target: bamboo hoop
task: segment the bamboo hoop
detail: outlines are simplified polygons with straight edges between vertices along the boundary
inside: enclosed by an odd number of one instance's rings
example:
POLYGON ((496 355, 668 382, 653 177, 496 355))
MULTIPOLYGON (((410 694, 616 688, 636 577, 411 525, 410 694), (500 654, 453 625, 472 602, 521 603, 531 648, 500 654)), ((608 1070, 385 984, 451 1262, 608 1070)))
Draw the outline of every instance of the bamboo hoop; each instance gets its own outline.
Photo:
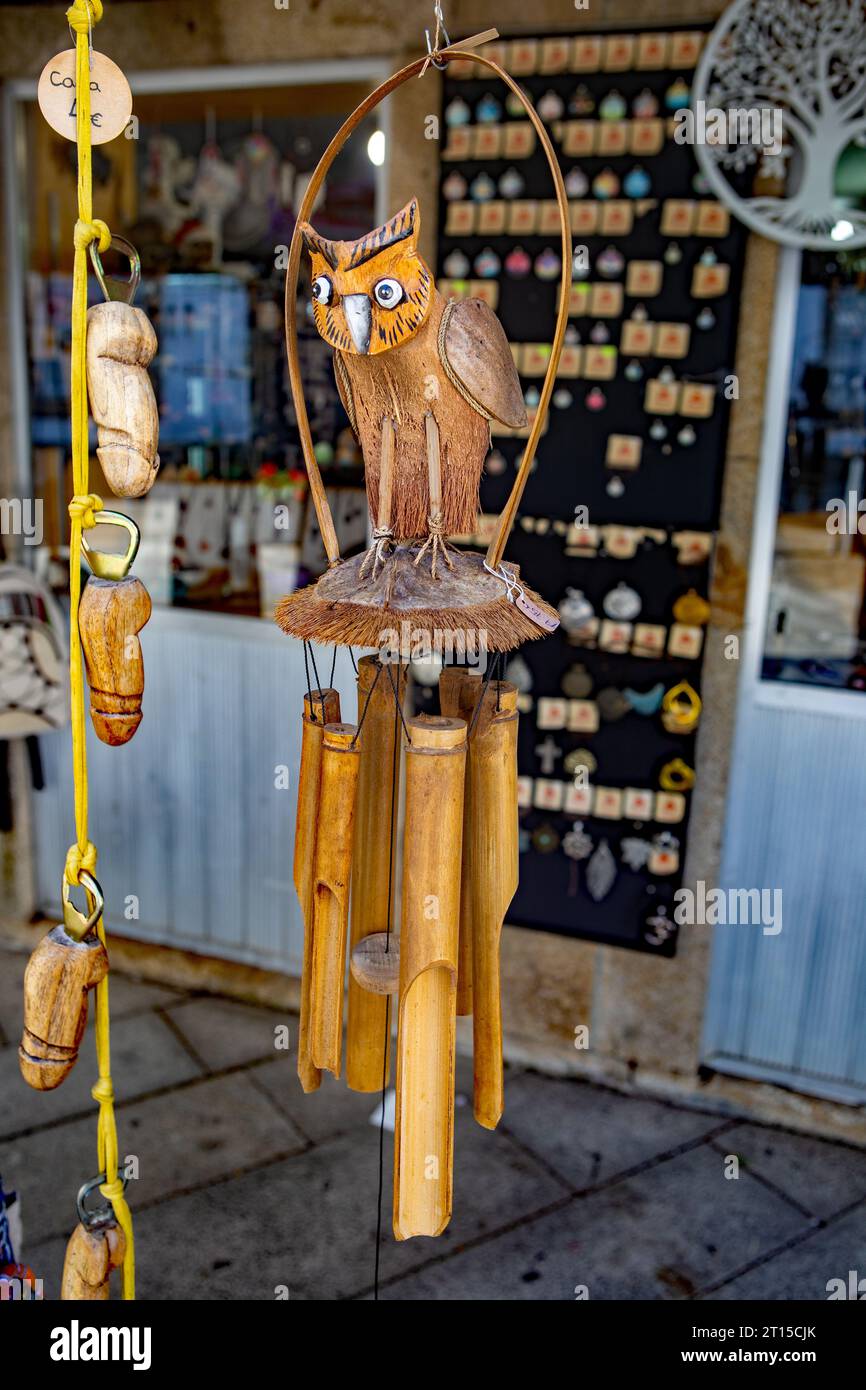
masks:
POLYGON ((526 94, 498 63, 474 51, 471 45, 498 37, 497 31, 492 30, 420 57, 388 78, 359 104, 330 141, 310 180, 298 213, 289 253, 286 277, 286 338, 290 383, 311 495, 324 548, 331 567, 340 563, 339 545, 319 466, 315 457, 301 379, 297 339, 297 289, 302 248, 301 223, 309 220, 318 194, 336 156, 362 120, 389 95, 413 77, 422 75, 431 63, 441 69, 453 60, 467 60, 478 64, 496 75, 520 101, 545 152, 555 188, 561 223, 562 269, 558 312, 549 361, 536 412, 513 487, 487 551, 486 562, 493 570, 499 567, 530 472, 552 395, 567 325, 572 265, 572 246, 568 200, 560 168, 548 133, 526 94))

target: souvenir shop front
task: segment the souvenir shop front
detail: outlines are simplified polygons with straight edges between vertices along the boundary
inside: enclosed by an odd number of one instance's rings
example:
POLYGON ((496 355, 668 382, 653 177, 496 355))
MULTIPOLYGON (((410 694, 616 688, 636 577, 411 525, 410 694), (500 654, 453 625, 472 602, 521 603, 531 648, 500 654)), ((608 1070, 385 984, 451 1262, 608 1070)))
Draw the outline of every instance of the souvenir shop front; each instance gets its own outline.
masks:
MULTIPOLYGON (((866 1045, 856 1023, 866 968, 861 817, 866 759, 863 548, 857 522, 864 461, 866 118, 858 68, 813 95, 824 133, 811 139, 785 64, 814 48, 792 11, 775 56, 785 128, 747 144, 728 131, 727 159, 689 132, 687 116, 756 87, 749 59, 775 0, 661 5, 650 26, 631 0, 592 13, 539 1, 530 27, 517 3, 450 5, 450 35, 500 30, 475 50, 505 70, 528 99, 471 59, 431 65, 361 117, 314 196, 312 223, 325 246, 357 240, 417 202, 410 229, 444 299, 480 301, 504 326, 527 424, 493 416, 476 520, 449 535, 458 550, 492 551, 537 417, 542 423, 505 557, 556 611, 556 631, 503 653, 493 674, 516 688, 519 883, 501 933, 503 1034, 506 1056, 852 1136, 866 1088, 866 1045), (822 187, 817 168, 832 144, 834 179, 822 187), (551 343, 561 314, 561 357, 550 381, 551 343), (546 140, 562 173, 562 197, 551 175, 546 140), (563 197, 572 259, 563 267, 563 197)), ((112 927, 119 953, 152 978, 190 978, 240 996, 298 1001, 305 928, 290 865, 301 752, 300 704, 309 687, 341 687, 343 719, 354 720, 356 650, 287 638, 271 620, 279 600, 328 574, 333 542, 305 465, 303 430, 287 372, 284 293, 295 221, 322 153, 368 93, 423 50, 423 18, 389 2, 263 14, 244 32, 238 9, 153 3, 114 6, 98 37, 130 76, 135 126, 92 152, 95 209, 141 256, 138 297, 160 344, 150 372, 159 412, 159 474, 146 496, 122 503, 142 534, 135 568, 154 604, 142 641, 148 678, 141 726, 125 747, 90 751, 90 824, 107 901, 134 905, 112 927)), ((5 72, 7 307, 12 414, 4 490, 42 503, 42 542, 27 555, 44 584, 63 590, 68 562, 71 253, 76 181, 75 146, 45 124, 36 99, 38 73, 64 40, 42 9, 5 72)), ((341 558, 364 555, 383 519, 370 516, 352 392, 337 386, 304 254, 295 307, 297 355, 315 460, 341 558)), ((31 913, 53 917, 70 833, 72 753, 62 732, 40 736, 35 780, 20 748, 9 755, 15 838, 30 867, 16 878, 18 940, 31 913)), ((410 663, 407 711, 440 713, 439 654, 410 663)), ((862 52, 863 37, 819 6, 822 44, 862 52)))

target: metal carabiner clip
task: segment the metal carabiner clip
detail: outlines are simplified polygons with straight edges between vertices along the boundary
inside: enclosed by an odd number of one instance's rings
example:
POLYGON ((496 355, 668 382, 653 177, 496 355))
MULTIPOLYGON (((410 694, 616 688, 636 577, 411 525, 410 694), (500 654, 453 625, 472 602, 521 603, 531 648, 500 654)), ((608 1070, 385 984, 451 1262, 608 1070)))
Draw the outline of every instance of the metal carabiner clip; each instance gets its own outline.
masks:
POLYGON ((116 250, 128 258, 130 265, 130 272, 127 280, 120 280, 113 276, 105 276, 97 241, 90 242, 89 250, 94 272, 107 302, 114 300, 132 304, 141 278, 141 266, 139 253, 127 239, 118 235, 112 235, 110 249, 116 250))
MULTIPOLYGON (((104 1198, 102 1205, 89 1209, 86 1204, 89 1196, 107 1181, 107 1173, 103 1172, 83 1183, 77 1195, 76 1203, 78 1216, 83 1227, 90 1232, 102 1230, 117 1223, 111 1203, 104 1198)), ((123 1177, 122 1181, 124 1193, 127 1186, 127 1178, 123 1177)))

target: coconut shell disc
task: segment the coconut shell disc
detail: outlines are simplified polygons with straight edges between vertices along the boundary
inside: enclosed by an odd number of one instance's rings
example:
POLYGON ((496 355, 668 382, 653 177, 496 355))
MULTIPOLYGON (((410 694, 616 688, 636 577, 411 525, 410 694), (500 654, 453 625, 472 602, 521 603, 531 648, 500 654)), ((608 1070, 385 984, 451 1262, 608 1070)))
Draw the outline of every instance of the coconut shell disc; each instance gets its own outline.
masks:
MULTIPOLYGON (((416 567, 414 562, 423 544, 421 540, 396 546, 375 578, 369 572, 363 580, 358 577, 364 558, 363 554, 340 562, 315 583, 282 598, 275 611, 276 623, 289 635, 326 644, 378 647, 402 640, 403 622, 430 633, 449 631, 465 637, 468 643, 483 637, 488 651, 509 651, 530 640, 544 637, 550 629, 538 625, 507 597, 503 582, 485 570, 483 554, 450 550, 451 569, 440 559, 436 578, 431 577, 429 551, 416 567)), ((522 592, 556 627, 559 615, 539 595, 521 583, 522 592)), ((503 568, 515 582, 519 577, 519 567, 504 563, 503 568)))

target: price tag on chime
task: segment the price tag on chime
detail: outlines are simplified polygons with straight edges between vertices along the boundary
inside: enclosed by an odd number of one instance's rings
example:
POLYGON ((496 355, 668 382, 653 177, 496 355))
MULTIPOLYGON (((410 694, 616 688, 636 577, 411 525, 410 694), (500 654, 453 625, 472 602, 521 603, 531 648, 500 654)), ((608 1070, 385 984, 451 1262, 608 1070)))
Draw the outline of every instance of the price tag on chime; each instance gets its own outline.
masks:
MULTIPOLYGON (((91 144, 100 145, 115 139, 127 127, 132 111, 132 96, 128 81, 119 67, 104 54, 92 50, 90 57, 91 144)), ((76 53, 73 48, 62 52, 48 62, 40 75, 37 91, 37 100, 45 120, 57 133, 73 142, 77 141, 76 70, 76 53)))

